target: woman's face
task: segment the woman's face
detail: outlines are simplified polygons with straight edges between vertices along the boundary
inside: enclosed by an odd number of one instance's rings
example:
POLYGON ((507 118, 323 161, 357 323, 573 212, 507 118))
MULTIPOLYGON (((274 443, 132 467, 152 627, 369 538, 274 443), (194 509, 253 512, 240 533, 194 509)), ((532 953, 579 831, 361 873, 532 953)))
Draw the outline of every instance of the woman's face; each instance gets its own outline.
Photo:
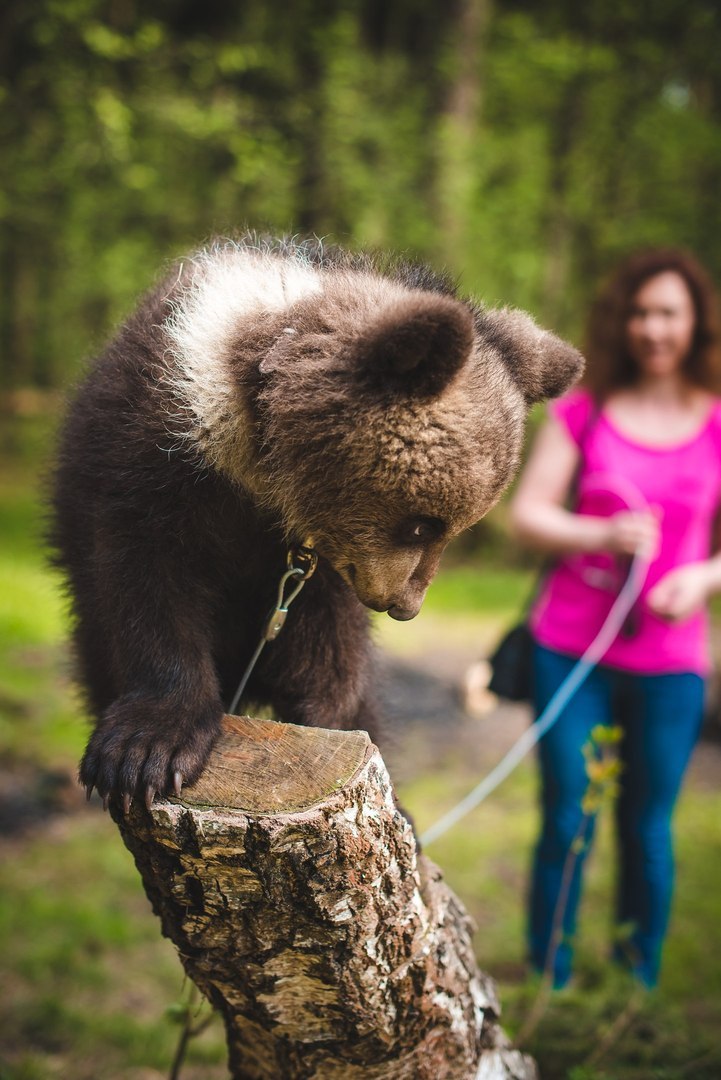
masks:
POLYGON ((645 376, 660 377, 676 373, 680 370, 691 349, 696 321, 694 305, 690 291, 683 277, 675 271, 665 271, 650 278, 637 290, 632 302, 631 311, 626 324, 626 342, 629 353, 645 376))

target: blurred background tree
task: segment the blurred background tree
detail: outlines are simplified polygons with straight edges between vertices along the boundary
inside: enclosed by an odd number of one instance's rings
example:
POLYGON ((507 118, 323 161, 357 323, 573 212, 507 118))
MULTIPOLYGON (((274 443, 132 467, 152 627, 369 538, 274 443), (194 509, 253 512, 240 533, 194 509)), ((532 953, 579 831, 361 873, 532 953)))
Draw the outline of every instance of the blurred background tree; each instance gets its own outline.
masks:
POLYGON ((540 6, 528 0, 393 0, 302 0, 290 6, 280 0, 205 0, 6 0, 0 15, 0 332, 3 351, 1 387, 63 385, 168 258, 211 235, 251 228, 318 233, 344 243, 405 250, 453 271, 467 293, 524 306, 562 333, 577 340, 590 293, 607 267, 631 245, 666 242, 688 245, 721 277, 721 67, 721 24, 715 0, 549 0, 540 6))

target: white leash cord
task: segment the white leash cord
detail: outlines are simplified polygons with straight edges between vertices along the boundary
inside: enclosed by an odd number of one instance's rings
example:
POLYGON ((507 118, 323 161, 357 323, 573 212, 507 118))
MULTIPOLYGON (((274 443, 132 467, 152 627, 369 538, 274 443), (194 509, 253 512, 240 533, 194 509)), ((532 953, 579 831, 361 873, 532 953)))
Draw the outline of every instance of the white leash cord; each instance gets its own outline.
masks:
POLYGON ((598 634, 558 688, 542 713, 517 741, 500 761, 463 800, 419 837, 425 848, 448 831, 498 787, 557 720, 564 707, 600 661, 617 636, 642 589, 648 572, 649 561, 643 553, 637 553, 632 560, 626 580, 598 634))

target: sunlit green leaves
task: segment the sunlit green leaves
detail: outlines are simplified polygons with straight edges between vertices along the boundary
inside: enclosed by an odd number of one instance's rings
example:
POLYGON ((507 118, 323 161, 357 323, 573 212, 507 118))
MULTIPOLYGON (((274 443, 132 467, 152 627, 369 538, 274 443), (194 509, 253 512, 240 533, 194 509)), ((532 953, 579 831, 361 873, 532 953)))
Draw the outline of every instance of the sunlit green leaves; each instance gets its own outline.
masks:
POLYGON ((11 382, 63 383, 169 256, 211 235, 250 225, 277 231, 313 231, 347 243, 412 251, 458 274, 465 292, 528 308, 556 329, 578 341, 588 301, 599 277, 624 250, 642 243, 679 243, 694 248, 713 270, 720 271, 721 188, 721 29, 713 0, 661 0, 650 8, 612 0, 537 5, 530 0, 504 0, 487 8, 478 0, 448 6, 434 0, 420 12, 407 0, 388 7, 355 0, 285 5, 278 0, 222 6, 108 5, 99 0, 9 0, 0 98, 0 332, 9 345, 2 377, 11 382))

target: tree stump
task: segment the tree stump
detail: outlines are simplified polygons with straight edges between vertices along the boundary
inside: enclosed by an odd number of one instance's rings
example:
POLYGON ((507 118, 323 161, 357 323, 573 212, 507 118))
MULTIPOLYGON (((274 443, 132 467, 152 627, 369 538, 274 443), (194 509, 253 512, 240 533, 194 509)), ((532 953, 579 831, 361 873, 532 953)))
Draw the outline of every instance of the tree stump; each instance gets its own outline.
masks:
POLYGON ((499 1007, 493 982, 477 969, 472 948, 470 919, 431 861, 418 853, 413 831, 396 806, 385 764, 364 731, 343 732, 226 716, 223 733, 199 782, 184 790, 182 798, 156 801, 150 812, 136 802, 126 819, 116 807, 112 813, 135 860, 164 934, 174 941, 186 972, 225 1018, 231 1075, 241 1080, 530 1080, 537 1075, 532 1061, 510 1047, 498 1023, 499 1007))

